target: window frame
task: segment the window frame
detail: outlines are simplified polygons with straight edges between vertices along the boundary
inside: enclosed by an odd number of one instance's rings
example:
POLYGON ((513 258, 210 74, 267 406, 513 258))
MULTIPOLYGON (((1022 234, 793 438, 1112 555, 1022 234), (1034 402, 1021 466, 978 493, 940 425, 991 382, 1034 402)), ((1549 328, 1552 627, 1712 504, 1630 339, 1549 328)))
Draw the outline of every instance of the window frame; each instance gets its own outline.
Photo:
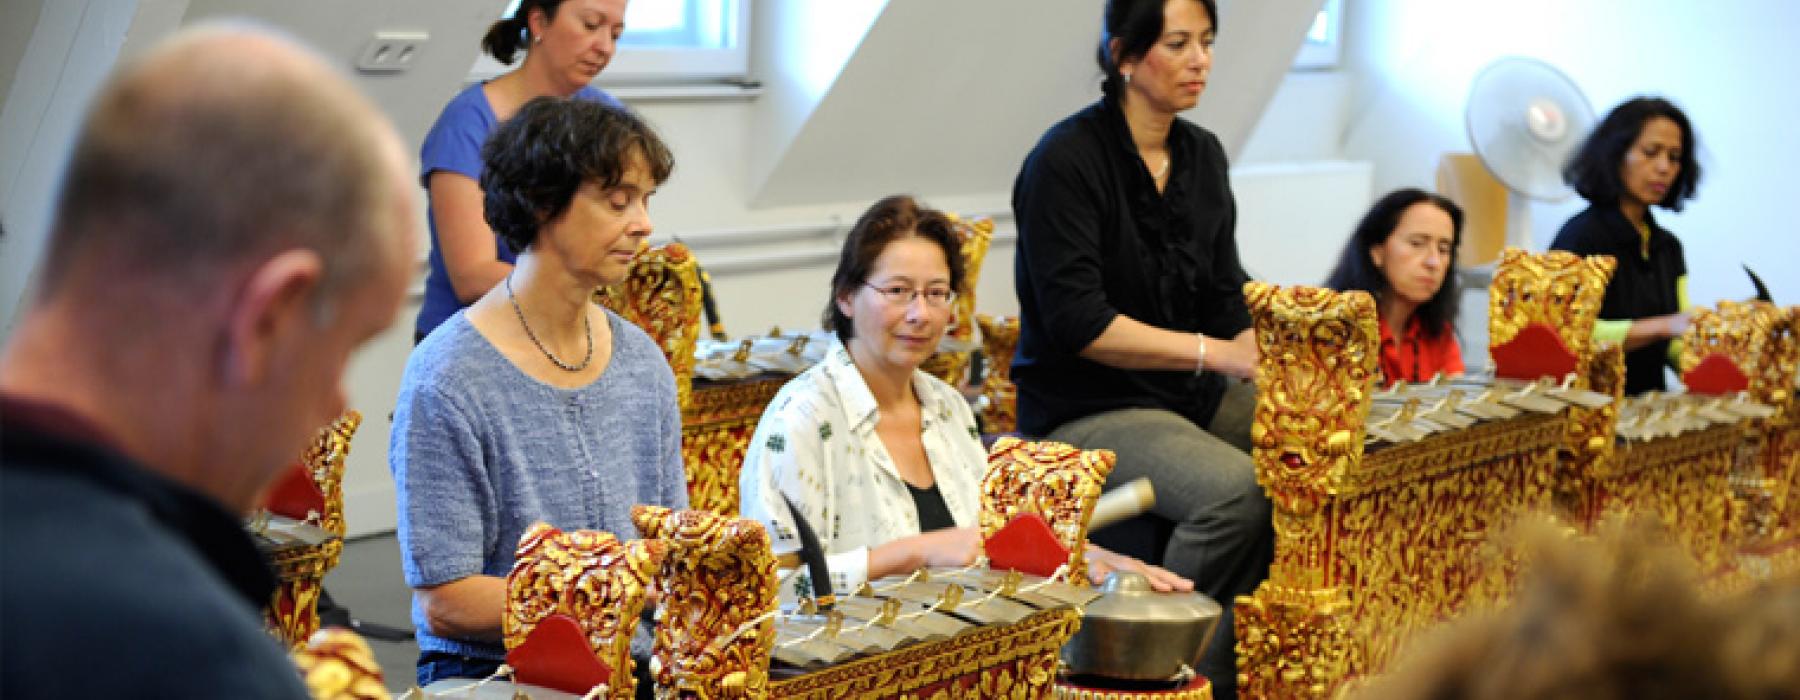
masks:
POLYGON ((1318 14, 1326 19, 1325 40, 1316 42, 1311 39, 1311 25, 1296 54, 1291 70, 1299 71, 1330 70, 1336 69, 1340 65, 1344 15, 1342 9, 1342 0, 1325 0, 1318 14))
MULTIPOLYGON (((743 81, 748 78, 751 0, 723 0, 730 3, 731 26, 725 30, 732 38, 728 47, 711 48, 620 46, 605 69, 591 83, 598 87, 687 84, 691 83, 743 81)), ((529 47, 525 47, 512 65, 504 65, 485 52, 479 52, 469 74, 469 82, 483 82, 500 76, 517 67, 529 47)), ((631 33, 628 25, 625 36, 631 33)))

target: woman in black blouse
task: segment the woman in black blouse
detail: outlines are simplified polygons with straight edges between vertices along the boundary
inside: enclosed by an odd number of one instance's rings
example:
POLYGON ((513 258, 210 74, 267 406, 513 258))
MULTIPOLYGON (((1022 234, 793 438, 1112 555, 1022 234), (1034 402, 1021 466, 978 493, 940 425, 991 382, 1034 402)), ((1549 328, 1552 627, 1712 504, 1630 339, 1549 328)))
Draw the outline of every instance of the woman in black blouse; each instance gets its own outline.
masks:
POLYGON ((1700 177, 1694 132, 1683 111, 1662 98, 1635 98, 1616 107, 1596 128, 1565 169, 1564 177, 1591 206, 1565 223, 1550 247, 1585 255, 1603 254, 1613 256, 1618 264, 1606 291, 1594 335, 1599 340, 1622 344, 1626 352, 1626 394, 1665 389, 1664 368, 1678 352, 1672 343, 1687 327, 1686 271, 1681 242, 1656 223, 1649 210, 1653 204, 1677 212, 1695 193, 1700 177))
MULTIPOLYGON (((1114 483, 1148 475, 1157 490, 1156 514, 1176 524, 1161 563, 1225 605, 1265 579, 1273 545, 1270 505, 1256 481, 1248 453, 1254 391, 1248 384, 1257 360, 1241 289, 1248 278, 1239 261, 1234 236, 1235 212, 1224 151, 1214 134, 1176 116, 1196 104, 1210 73, 1216 14, 1214 0, 1110 0, 1098 59, 1105 76, 1102 99, 1051 128, 1028 156, 1014 186, 1013 205, 1020 234, 1015 274, 1022 314, 1020 346, 1012 370, 1019 389, 1018 415, 1021 432, 1118 453, 1114 483)), ((1233 696, 1232 635, 1228 625, 1214 639, 1200 670, 1213 681, 1217 698, 1233 696)))

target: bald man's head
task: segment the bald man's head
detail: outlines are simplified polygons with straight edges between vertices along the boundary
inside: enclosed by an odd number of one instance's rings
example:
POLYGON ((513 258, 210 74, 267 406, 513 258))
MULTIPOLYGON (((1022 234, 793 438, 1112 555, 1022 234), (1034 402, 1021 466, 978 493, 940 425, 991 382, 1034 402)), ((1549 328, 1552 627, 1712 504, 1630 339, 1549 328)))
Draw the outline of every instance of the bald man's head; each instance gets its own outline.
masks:
POLYGON ((127 284, 140 281, 171 291, 203 290, 219 282, 234 266, 283 248, 300 247, 317 250, 326 261, 324 290, 361 275, 390 237, 394 174, 406 168, 398 139, 387 119, 343 75, 294 42, 259 29, 217 24, 183 32, 122 68, 98 94, 77 140, 65 178, 44 272, 44 296, 55 296, 74 271, 91 264, 99 275, 79 275, 127 284))
POLYGON ((388 120, 342 75, 296 43, 252 27, 215 26, 185 31, 122 67, 96 97, 71 154, 38 294, 0 361, 0 382, 10 391, 80 408, 143 464, 236 508, 247 508, 275 473, 293 460, 310 438, 346 407, 342 378, 353 351, 394 323, 415 264, 416 207, 399 140, 388 120))

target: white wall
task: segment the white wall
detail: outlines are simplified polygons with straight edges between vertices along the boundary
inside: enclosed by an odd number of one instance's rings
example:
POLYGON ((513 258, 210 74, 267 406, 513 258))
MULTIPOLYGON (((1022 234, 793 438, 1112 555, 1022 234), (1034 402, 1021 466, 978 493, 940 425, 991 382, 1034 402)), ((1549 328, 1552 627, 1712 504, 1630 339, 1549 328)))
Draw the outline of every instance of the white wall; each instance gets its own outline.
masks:
MULTIPOLYGON (((1007 11, 940 0, 921 10, 921 0, 908 0, 896 26, 868 30, 887 38, 847 59, 856 81, 901 86, 946 107, 944 122, 907 126, 914 116, 845 103, 793 120, 779 80, 766 79, 764 96, 753 99, 635 101, 631 104, 656 125, 677 156, 676 172, 651 205, 659 240, 681 235, 713 271, 724 319, 733 335, 816 326, 842 233, 868 204, 881 195, 905 190, 944 210, 998 217, 997 235, 976 291, 978 310, 1002 315, 1018 312, 1012 287, 1013 231, 1009 216, 1011 179, 1029 146, 1046 125, 1099 95, 1090 53, 1100 6, 1054 7, 1080 20, 1056 25, 1076 39, 1052 47, 1040 33, 1018 31, 1020 7, 1041 15, 1053 8, 1012 0, 1007 11), (932 96, 933 84, 979 96, 978 83, 1003 77, 978 71, 954 81, 919 80, 919 46, 958 41, 977 66, 995 66, 981 54, 1060 51, 1069 59, 1051 71, 1044 62, 1015 57, 1012 71, 1032 79, 1040 92, 999 101, 932 96), (903 177, 879 170, 855 174, 833 169, 832 150, 858 149, 869 138, 930 140, 931 132, 961 138, 945 156, 895 158, 903 177), (784 160, 767 147, 782 138, 803 140, 801 158, 784 160), (785 178, 774 206, 757 200, 771 172, 785 178), (966 19, 937 28, 923 21, 931 17, 966 19), (995 136, 970 138, 955 131, 959 125, 995 136), (833 182, 855 178, 860 188, 833 182)), ((1340 162, 1304 167, 1273 162, 1332 158, 1329 125, 1342 123, 1342 89, 1329 81, 1295 89, 1247 79, 1248 74, 1281 76, 1304 21, 1318 0, 1295 0, 1274 6, 1227 0, 1215 82, 1193 118, 1213 128, 1236 150, 1246 141, 1274 145, 1247 149, 1255 157, 1233 177, 1240 205, 1240 239, 1247 265, 1257 274, 1282 283, 1317 282, 1330 253, 1304 254, 1332 249, 1367 198, 1368 168, 1340 162), (1262 104, 1271 99, 1302 105, 1313 116, 1274 127, 1256 127, 1262 104), (1316 204, 1294 207, 1296 187, 1309 190, 1316 204), (1257 34, 1283 22, 1295 25, 1277 39, 1257 34), (1246 72, 1233 81, 1222 78, 1234 70, 1246 72)), ((454 87, 437 75, 447 63, 471 64, 477 34, 502 0, 460 0, 426 12, 414 0, 358 11, 346 0, 301 4, 270 0, 139 0, 144 5, 178 3, 177 20, 248 12, 294 32, 336 56, 351 56, 371 29, 430 24, 432 58, 423 75, 361 79, 415 145, 454 87)), ((349 526, 353 535, 392 528, 394 503, 386 456, 390 412, 410 344, 416 299, 396 325, 353 358, 346 380, 352 405, 365 413, 365 423, 352 445, 345 482, 349 526)))
MULTIPOLYGON (((1659 221, 1684 241, 1693 301, 1698 304, 1749 297, 1752 289, 1738 265, 1748 261, 1769 284, 1777 303, 1800 304, 1800 239, 1784 206, 1795 198, 1794 163, 1800 163, 1800 140, 1793 136, 1794 115, 1800 114, 1800 95, 1791 71, 1799 62, 1800 2, 1768 0, 1699 3, 1682 0, 1520 0, 1504 3, 1448 2, 1441 0, 1358 0, 1344 4, 1349 15, 1346 55, 1355 79, 1351 114, 1342 139, 1347 156, 1373 162, 1376 191, 1407 185, 1431 186, 1440 153, 1470 150, 1462 116, 1470 82, 1482 66, 1502 56, 1521 55, 1543 59, 1571 76, 1600 114, 1634 94, 1662 94, 1682 106, 1696 126, 1704 175, 1698 197, 1680 214, 1657 211, 1659 221)), ((1578 197, 1561 204, 1534 204, 1530 217, 1538 249, 1548 244, 1563 221, 1586 205, 1578 197)))
MULTIPOLYGON (((149 36, 161 36, 178 22, 185 0, 71 0, 52 2, 21 1, 0 11, 0 17, 10 22, 32 23, 24 46, 8 46, 5 59, 16 62, 4 88, 6 99, 0 111, 0 218, 7 234, 0 241, 0 339, 9 334, 26 289, 35 276, 67 152, 91 94, 97 90, 116 61, 149 36)), ((9 40, 20 32, 11 25, 3 33, 9 40)))
MULTIPOLYGON (((812 83, 764 76, 764 94, 754 99, 647 99, 630 102, 659 132, 676 154, 676 169, 650 205, 658 242, 679 236, 713 274, 721 315, 733 336, 817 326, 842 235, 864 209, 878 196, 906 191, 948 212, 997 218, 996 236, 975 291, 979 312, 1016 315, 1018 307, 1013 288, 1014 230, 1010 217, 1010 180, 1039 132, 1067 112, 1098 97, 1097 76, 1088 51, 1099 9, 1058 7, 1055 12, 1081 16, 1080 39, 1056 71, 1040 67, 1035 97, 1006 100, 942 99, 948 121, 924 126, 926 132, 955 126, 958 114, 1010 109, 1012 124, 986 115, 965 125, 979 133, 1012 130, 989 138, 965 138, 941 157, 894 156, 889 172, 847 171, 831 158, 833 142, 840 152, 860 149, 864 140, 916 138, 906 116, 845 104, 813 110, 790 93, 812 83), (758 201, 772 175, 789 179, 778 186, 780 206, 758 201), (797 157, 784 161, 771 144, 803 141, 797 157)), ((1236 139, 1254 161, 1233 173, 1240 209, 1240 241, 1246 264, 1255 274, 1283 284, 1320 282, 1342 237, 1368 200, 1369 169, 1349 162, 1296 165, 1282 161, 1336 159, 1336 128, 1343 121, 1343 78, 1307 73, 1276 86, 1242 85, 1243 98, 1213 88, 1192 117, 1202 122, 1207 100, 1288 103, 1309 117, 1243 125, 1236 139), (1295 206, 1295 191, 1309 192, 1309 206, 1295 206)), ((392 527, 393 503, 385 465, 386 414, 410 343, 410 322, 405 334, 395 331, 359 356, 351 369, 352 401, 370 415, 350 457, 346 488, 352 530, 392 527)), ((920 90, 931 82, 917 80, 919 0, 899 8, 889 3, 873 28, 862 28, 859 12, 848 12, 849 30, 888 38, 847 58, 846 76, 897 90, 920 90), (894 34, 912 35, 911 44, 895 41, 894 34)), ((1008 42, 1041 40, 992 23, 1015 15, 988 7, 958 15, 986 19, 939 32, 936 42, 961 34, 1002 37, 982 52, 1043 51, 1043 47, 1008 49, 1008 42)), ((1287 61, 1242 23, 1230 25, 1243 60, 1287 61)), ((1256 7, 1234 1, 1221 11, 1229 20, 1256 7)), ((1290 19, 1307 13, 1285 5, 1273 11, 1290 19)), ((868 86, 832 86, 832 91, 868 92, 868 86)), ((952 91, 967 89, 967 78, 946 83, 952 91)), ((788 26, 777 37, 798 41, 788 26)), ((760 66, 778 58, 759 53, 760 66)))

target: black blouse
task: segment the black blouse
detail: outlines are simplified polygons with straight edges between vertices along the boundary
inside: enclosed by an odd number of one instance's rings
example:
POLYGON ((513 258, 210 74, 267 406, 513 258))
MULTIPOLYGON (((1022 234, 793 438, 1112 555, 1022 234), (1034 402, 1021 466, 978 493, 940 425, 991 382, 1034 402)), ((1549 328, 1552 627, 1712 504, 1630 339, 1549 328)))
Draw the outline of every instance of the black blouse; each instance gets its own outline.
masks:
POLYGON ((921 533, 951 528, 955 526, 955 522, 941 493, 935 483, 932 487, 921 489, 909 483, 906 486, 914 503, 919 521, 919 529, 921 533))
POLYGON ((1203 428, 1212 420, 1226 381, 1213 372, 1196 379, 1191 371, 1126 370, 1100 364, 1078 356, 1120 314, 1155 327, 1230 339, 1251 325, 1241 286, 1249 279, 1240 262, 1234 237, 1235 209, 1223 146, 1212 132, 1177 118, 1169 134, 1170 176, 1161 194, 1139 156, 1117 101, 1109 96, 1051 127, 1026 159, 1014 187, 1013 204, 1019 235, 1014 279, 1021 307, 1021 335, 1012 373, 1018 388, 1018 426, 1027 435, 1044 435, 1067 421, 1104 411, 1132 407, 1159 408, 1179 413, 1203 428))
MULTIPOLYGON (((1650 230, 1649 255, 1643 255, 1642 236, 1615 206, 1591 206, 1565 223, 1550 247, 1583 255, 1611 255, 1618 262, 1605 294, 1599 317, 1608 320, 1631 320, 1680 312, 1676 281, 1687 273, 1681 243, 1670 233, 1656 224, 1647 210, 1646 221, 1650 230)), ((1632 395, 1665 389, 1664 367, 1668 362, 1670 340, 1659 340, 1625 354, 1626 394, 1632 395)))

